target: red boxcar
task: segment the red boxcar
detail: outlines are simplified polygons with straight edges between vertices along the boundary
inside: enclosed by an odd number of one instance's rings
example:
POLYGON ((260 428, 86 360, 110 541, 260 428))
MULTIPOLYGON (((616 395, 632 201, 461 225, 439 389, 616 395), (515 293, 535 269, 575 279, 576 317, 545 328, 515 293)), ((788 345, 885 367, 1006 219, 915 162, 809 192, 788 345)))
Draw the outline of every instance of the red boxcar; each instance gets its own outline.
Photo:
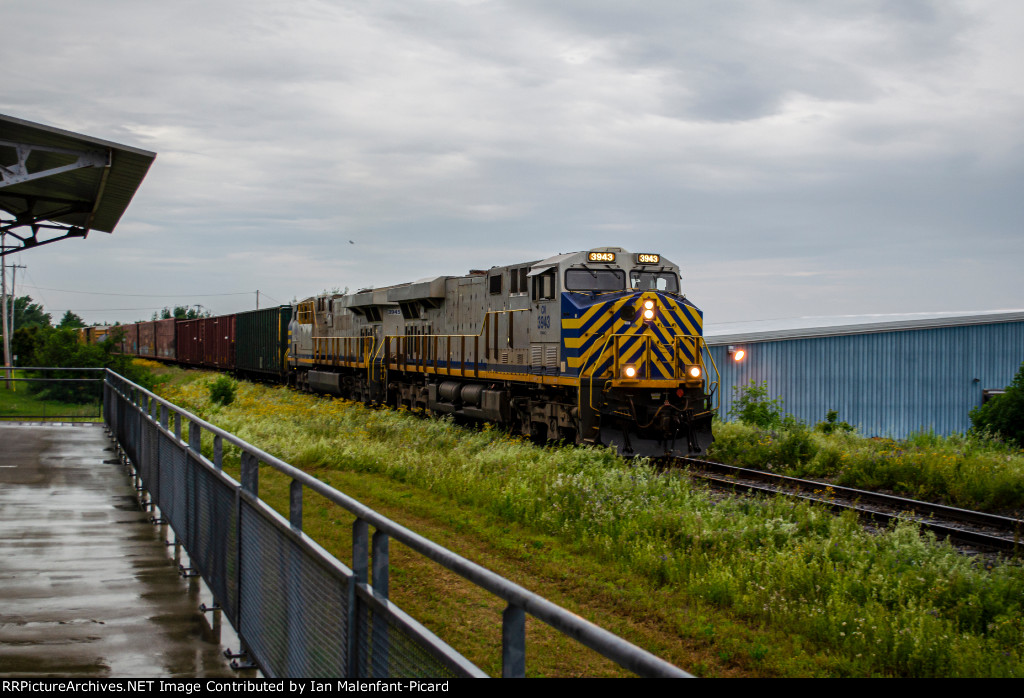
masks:
POLYGON ((220 369, 235 369, 236 314, 231 315, 203 319, 206 324, 206 340, 204 356, 205 361, 204 365, 220 369))
POLYGON ((177 360, 184 364, 222 369, 233 369, 235 358, 235 335, 236 321, 235 314, 234 315, 178 321, 176 326, 177 346, 177 360))
POLYGON ((181 320, 176 323, 176 341, 177 361, 183 364, 201 366, 203 361, 203 349, 205 333, 205 326, 201 319, 181 320))
POLYGON ((138 356, 146 358, 155 358, 155 321, 145 321, 137 324, 138 330, 138 356))
POLYGON ((121 331, 121 340, 118 345, 121 353, 134 356, 138 355, 139 338, 138 335, 138 327, 135 323, 130 325, 122 325, 111 329, 114 332, 121 331))
POLYGON ((155 358, 174 361, 177 357, 176 350, 176 320, 172 318, 169 319, 159 320, 152 323, 155 327, 154 333, 155 339, 155 358))

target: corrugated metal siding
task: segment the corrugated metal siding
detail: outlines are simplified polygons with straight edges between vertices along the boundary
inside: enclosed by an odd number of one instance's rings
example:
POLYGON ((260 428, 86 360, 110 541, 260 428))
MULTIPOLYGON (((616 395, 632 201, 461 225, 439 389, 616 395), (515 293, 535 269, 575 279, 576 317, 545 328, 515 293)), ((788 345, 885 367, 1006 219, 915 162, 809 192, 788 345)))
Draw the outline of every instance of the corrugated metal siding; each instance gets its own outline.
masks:
POLYGON ((810 424, 823 420, 830 409, 839 410, 839 419, 856 425, 864 434, 902 438, 913 432, 932 429, 940 435, 966 431, 970 425, 968 410, 981 404, 983 390, 1006 387, 1024 360, 1024 321, 748 343, 738 345, 747 350, 747 358, 739 364, 727 356, 727 344, 710 347, 722 377, 721 415, 727 417, 732 405, 733 387, 766 380, 770 397, 783 397, 785 411, 810 424))

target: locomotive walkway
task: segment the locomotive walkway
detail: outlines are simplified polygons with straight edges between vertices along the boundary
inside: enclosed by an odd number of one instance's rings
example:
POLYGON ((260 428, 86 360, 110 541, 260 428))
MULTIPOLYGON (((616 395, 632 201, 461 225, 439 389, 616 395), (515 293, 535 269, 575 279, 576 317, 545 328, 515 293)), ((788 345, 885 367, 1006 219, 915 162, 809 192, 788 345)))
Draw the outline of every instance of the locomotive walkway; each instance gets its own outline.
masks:
POLYGON ((182 581, 156 527, 139 507, 130 480, 101 424, 21 425, 0 423, 0 677, 238 677, 229 667, 198 608, 197 583, 182 581))

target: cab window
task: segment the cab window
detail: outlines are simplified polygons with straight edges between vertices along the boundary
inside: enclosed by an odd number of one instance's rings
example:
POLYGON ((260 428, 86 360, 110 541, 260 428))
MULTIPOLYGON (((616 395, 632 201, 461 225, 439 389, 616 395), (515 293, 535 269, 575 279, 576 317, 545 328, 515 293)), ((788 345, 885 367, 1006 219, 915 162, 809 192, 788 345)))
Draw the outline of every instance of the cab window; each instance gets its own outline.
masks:
POLYGON ((625 272, 620 269, 568 269, 565 275, 565 290, 570 291, 587 291, 602 292, 623 290, 625 285, 625 272))
POLYGON ((630 281, 632 290, 654 290, 678 293, 679 291, 678 276, 673 272, 660 272, 640 270, 633 270, 630 274, 630 281))
POLYGON ((550 300, 555 298, 555 270, 553 269, 540 274, 533 277, 533 300, 550 300))

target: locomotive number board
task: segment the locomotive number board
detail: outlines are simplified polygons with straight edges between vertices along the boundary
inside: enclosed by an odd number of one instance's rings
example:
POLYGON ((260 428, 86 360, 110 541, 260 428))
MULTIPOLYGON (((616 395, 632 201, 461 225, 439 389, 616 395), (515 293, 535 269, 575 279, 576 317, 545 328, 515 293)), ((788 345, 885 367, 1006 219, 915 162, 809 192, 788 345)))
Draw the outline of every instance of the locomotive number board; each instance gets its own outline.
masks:
POLYGON ((615 253, 611 252, 588 252, 588 262, 614 262, 616 257, 615 253))
POLYGON ((660 255, 652 253, 638 253, 637 256, 637 263, 642 264, 660 264, 660 255))

